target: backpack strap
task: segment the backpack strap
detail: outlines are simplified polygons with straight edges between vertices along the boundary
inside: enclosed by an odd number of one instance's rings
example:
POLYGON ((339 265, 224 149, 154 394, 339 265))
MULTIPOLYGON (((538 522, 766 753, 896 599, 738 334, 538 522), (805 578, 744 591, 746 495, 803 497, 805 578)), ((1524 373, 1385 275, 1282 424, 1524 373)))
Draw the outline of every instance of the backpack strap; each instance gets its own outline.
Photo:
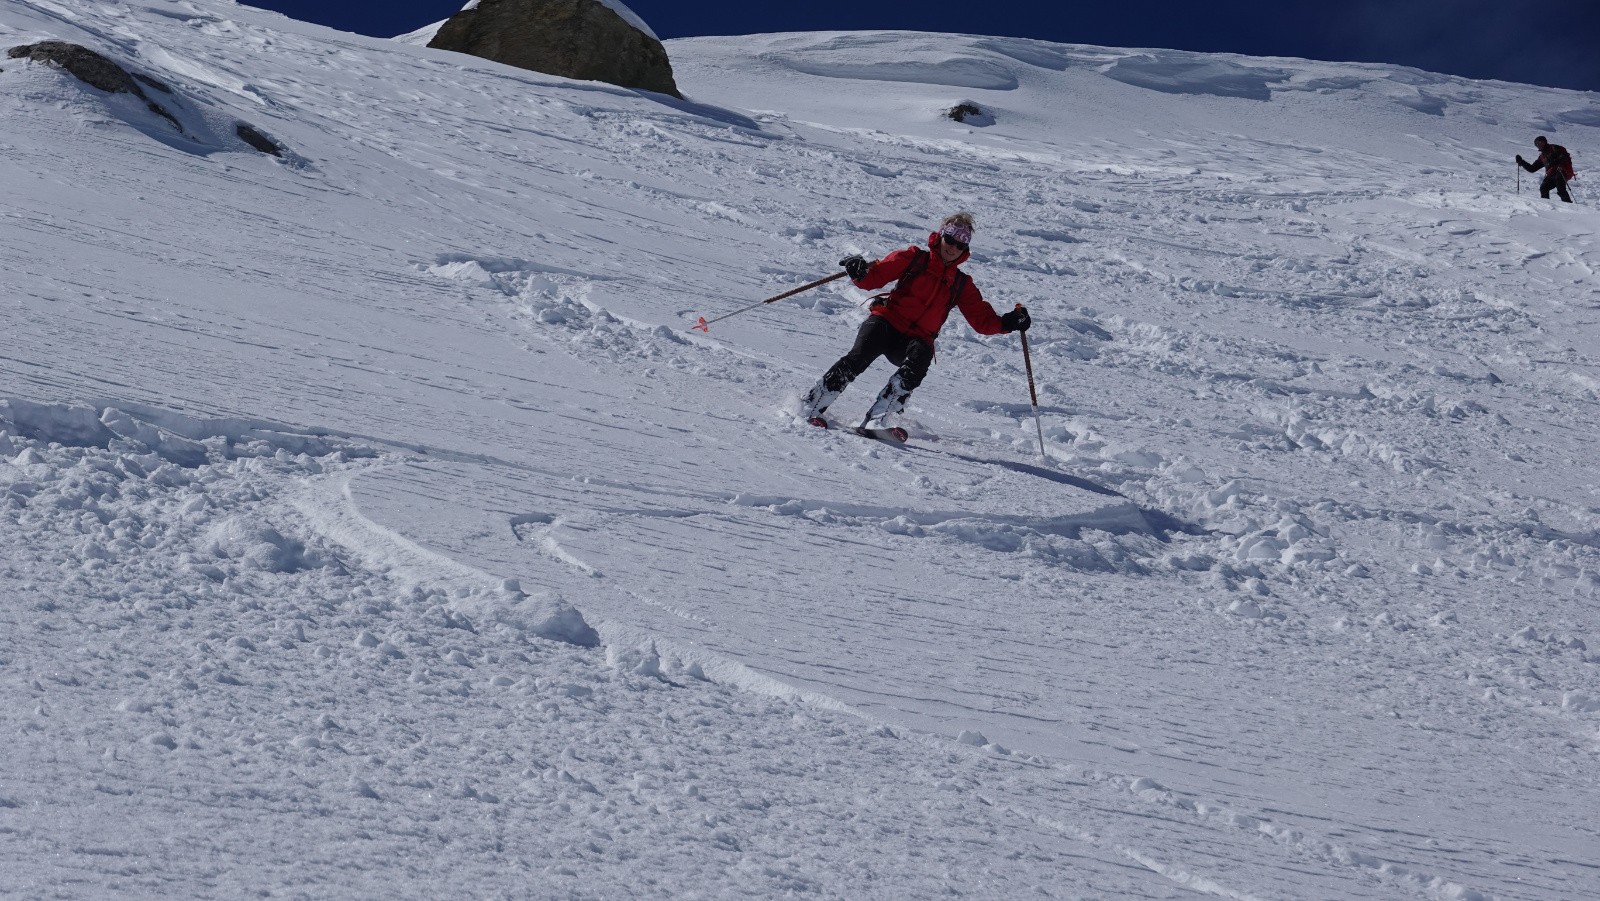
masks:
MULTIPOLYGON (((873 296, 870 300, 870 305, 874 307, 885 303, 910 285, 913 280, 927 269, 932 252, 917 247, 915 257, 897 281, 895 288, 890 291, 873 296)), ((954 308, 970 278, 966 273, 958 269, 952 283, 947 308, 954 308)))
POLYGON ((913 260, 897 280, 894 288, 889 291, 871 296, 869 305, 873 307, 881 306, 908 287, 911 282, 927 268, 931 252, 920 248, 916 248, 916 253, 913 260))
POLYGON ((955 307, 967 282, 970 281, 970 276, 958 269, 953 280, 949 302, 951 308, 955 307))
POLYGON ((908 287, 913 280, 927 269, 931 255, 930 251, 917 247, 915 257, 897 281, 896 286, 890 294, 897 294, 908 287))

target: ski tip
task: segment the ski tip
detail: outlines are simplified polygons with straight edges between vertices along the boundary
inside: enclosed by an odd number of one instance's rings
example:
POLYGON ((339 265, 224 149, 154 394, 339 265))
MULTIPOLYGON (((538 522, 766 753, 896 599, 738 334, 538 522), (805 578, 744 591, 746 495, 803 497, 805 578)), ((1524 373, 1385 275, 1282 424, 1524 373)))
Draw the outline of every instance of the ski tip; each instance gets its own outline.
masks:
POLYGON ((702 316, 698 318, 696 323, 691 330, 699 330, 706 333, 709 333, 709 328, 705 318, 702 316))
POLYGON ((870 428, 863 426, 853 429, 857 434, 864 437, 890 443, 899 444, 907 442, 909 437, 908 432, 904 429, 899 427, 877 428, 870 428))

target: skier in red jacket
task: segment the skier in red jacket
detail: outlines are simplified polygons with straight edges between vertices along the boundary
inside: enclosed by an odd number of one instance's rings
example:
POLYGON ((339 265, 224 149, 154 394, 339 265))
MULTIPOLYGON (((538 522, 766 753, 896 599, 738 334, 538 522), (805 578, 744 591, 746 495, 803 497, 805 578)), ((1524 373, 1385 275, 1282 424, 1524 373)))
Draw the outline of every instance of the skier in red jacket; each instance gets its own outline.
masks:
MULTIPOLYGON (((970 277, 958 268, 967 258, 975 224, 970 213, 962 212, 946 217, 927 240, 927 250, 912 245, 871 264, 858 254, 840 261, 854 284, 869 291, 896 282, 894 289, 873 302, 870 315, 860 328, 853 347, 830 368, 802 400, 802 414, 812 425, 827 428, 823 414, 848 386, 881 355, 898 367, 878 396, 862 424, 900 413, 912 391, 921 384, 934 358, 934 341, 952 309, 958 308, 975 331, 986 336, 1027 330, 1031 323, 1027 310, 1021 306, 1001 316, 984 299, 970 277)), ((902 441, 904 430, 892 429, 902 441)))
POLYGON ((1546 137, 1540 135, 1534 141, 1534 145, 1540 152, 1540 156, 1531 163, 1523 159, 1520 154, 1516 156, 1516 162, 1529 172, 1535 172, 1542 168, 1546 170, 1546 174, 1540 185, 1540 195, 1547 200, 1553 187, 1562 201, 1571 203, 1572 201, 1566 182, 1575 176, 1569 151, 1562 146, 1549 143, 1546 137))

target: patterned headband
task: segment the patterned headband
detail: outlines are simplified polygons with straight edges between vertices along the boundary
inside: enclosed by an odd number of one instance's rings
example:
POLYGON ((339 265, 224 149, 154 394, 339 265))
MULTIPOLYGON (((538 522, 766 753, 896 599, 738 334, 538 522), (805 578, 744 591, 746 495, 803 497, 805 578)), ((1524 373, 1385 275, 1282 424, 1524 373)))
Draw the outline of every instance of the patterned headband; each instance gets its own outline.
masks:
POLYGON ((947 236, 962 244, 970 244, 973 230, 969 227, 958 222, 944 224, 938 233, 942 236, 947 236))

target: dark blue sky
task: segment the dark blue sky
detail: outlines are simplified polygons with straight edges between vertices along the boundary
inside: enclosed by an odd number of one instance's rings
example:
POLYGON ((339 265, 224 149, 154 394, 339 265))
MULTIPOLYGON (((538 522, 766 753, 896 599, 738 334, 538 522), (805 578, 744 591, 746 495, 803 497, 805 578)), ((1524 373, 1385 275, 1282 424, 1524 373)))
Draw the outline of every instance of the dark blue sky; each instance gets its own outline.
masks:
MULTIPOLYGON (((895 29, 1029 37, 1053 41, 1128 47, 1154 47, 1402 64, 1464 76, 1600 91, 1600 0, 1340 0, 1256 2, 1237 0, 1148 0, 1141 2, 1058 3, 1044 10, 1037 1, 987 3, 826 0, 768 3, 745 0, 622 0, 662 38, 792 31, 895 29)), ((460 0, 242 0, 298 18, 365 34, 390 37, 448 17, 465 4, 460 0)))

